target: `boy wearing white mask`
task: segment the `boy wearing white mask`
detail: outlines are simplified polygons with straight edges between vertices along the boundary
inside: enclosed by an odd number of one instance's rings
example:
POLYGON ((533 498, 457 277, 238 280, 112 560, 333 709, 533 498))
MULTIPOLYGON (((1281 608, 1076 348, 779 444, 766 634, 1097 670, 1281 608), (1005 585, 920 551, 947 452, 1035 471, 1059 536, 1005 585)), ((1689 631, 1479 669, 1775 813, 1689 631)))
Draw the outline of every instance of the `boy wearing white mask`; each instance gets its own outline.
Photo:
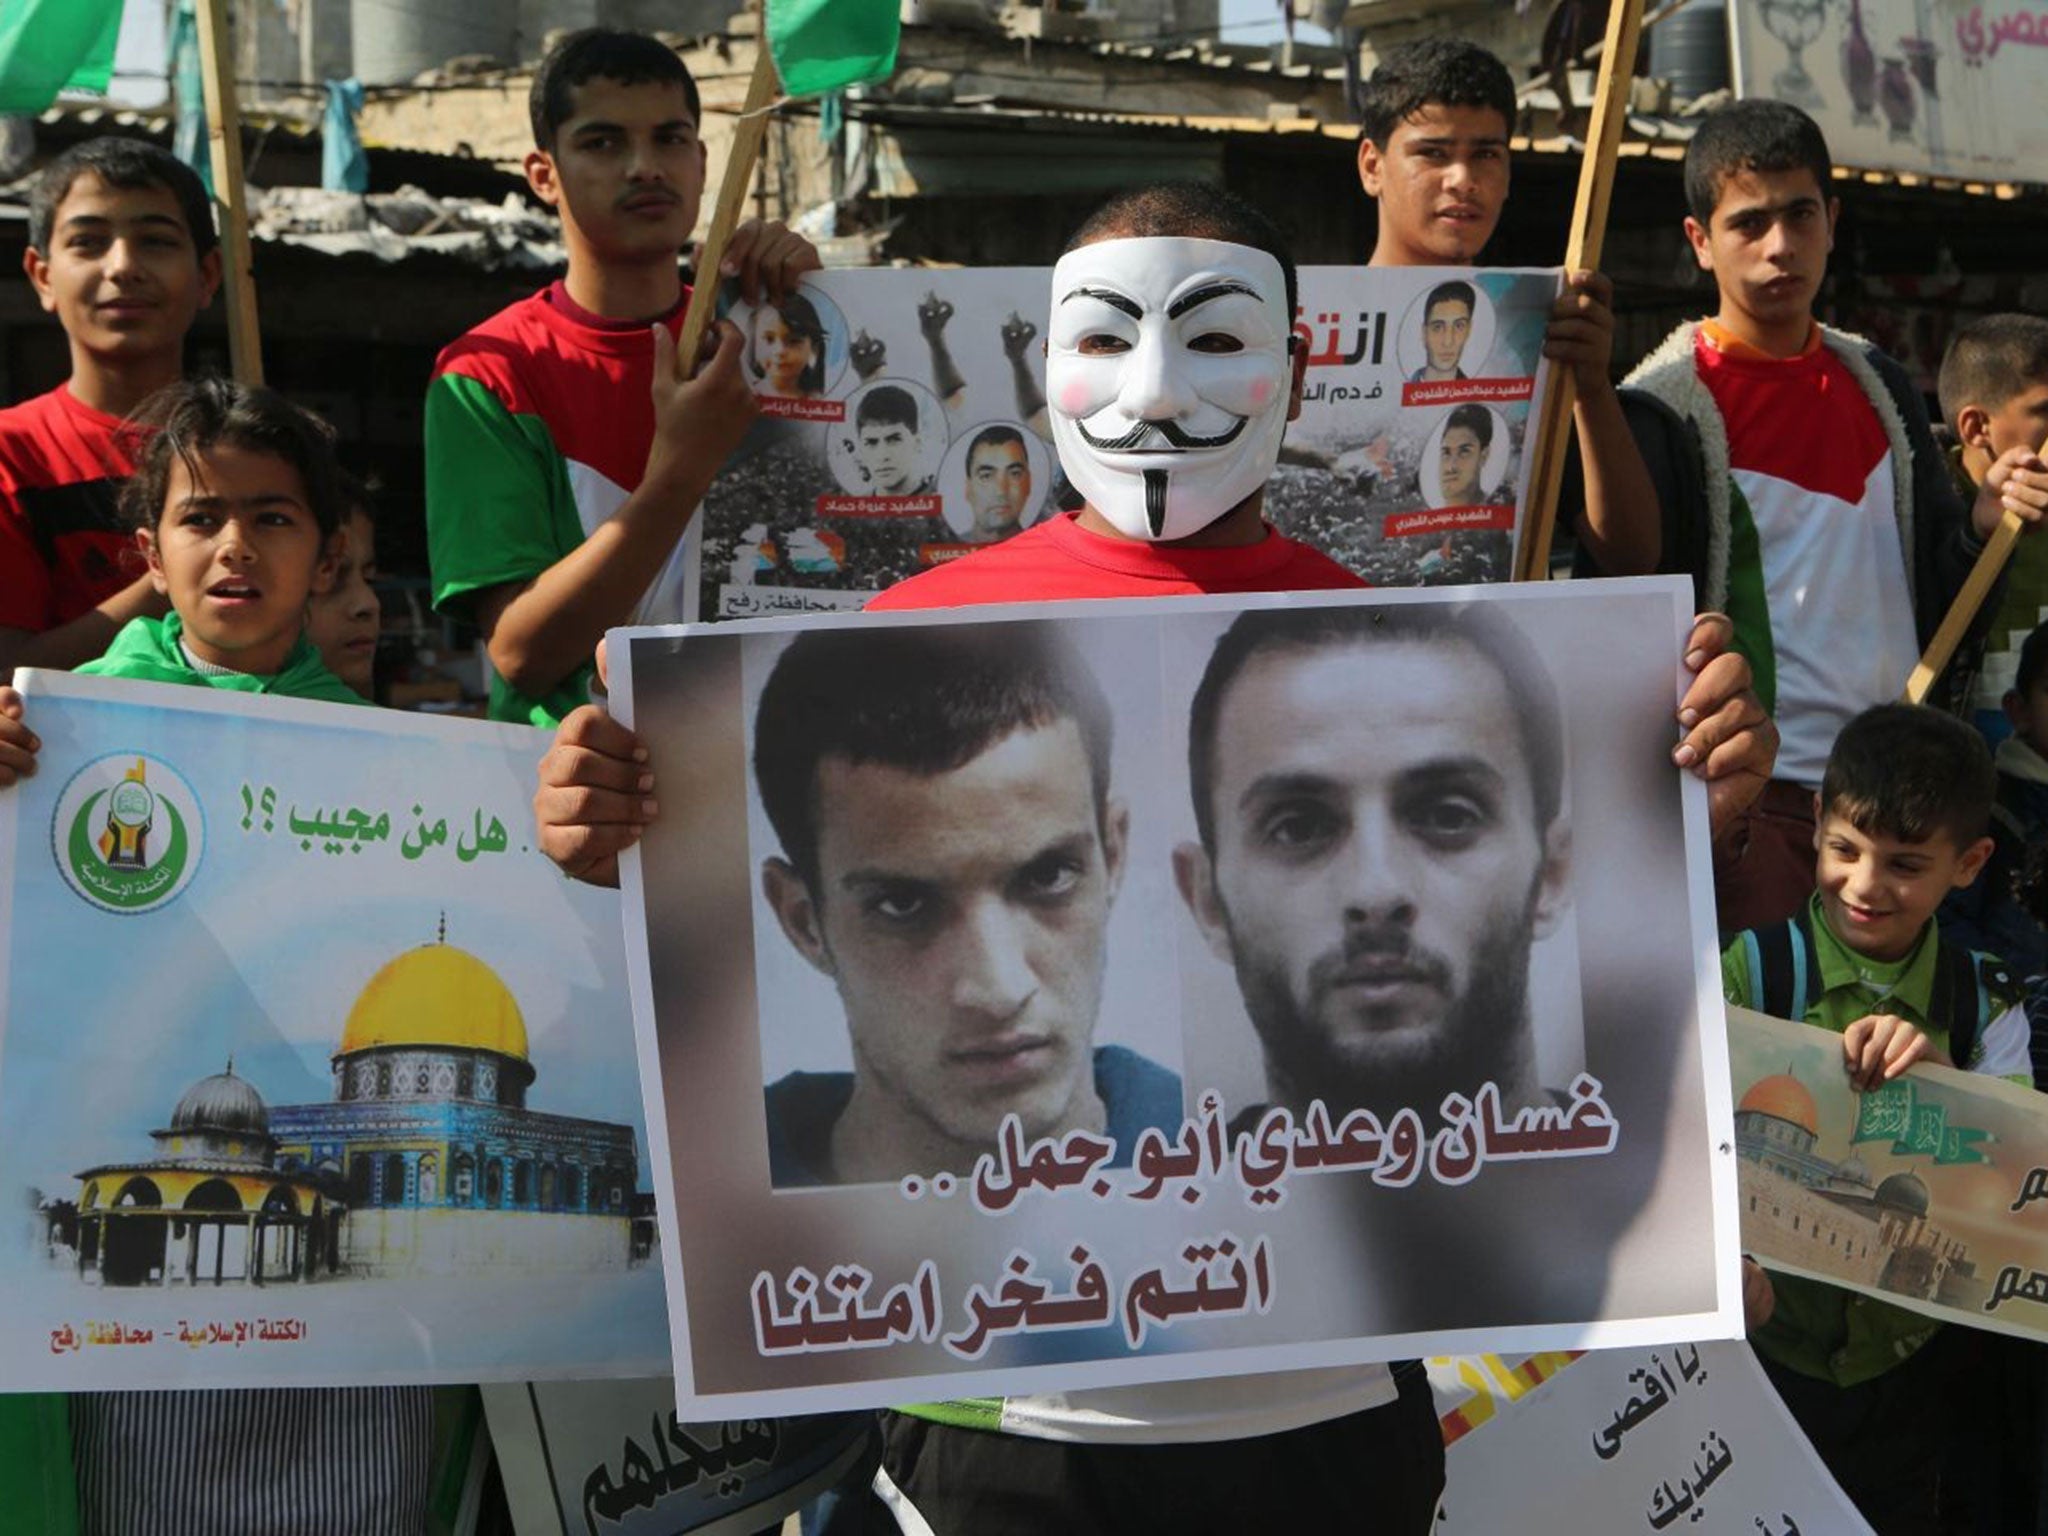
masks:
POLYGON ((1264 492, 1286 423, 1298 414, 1307 352, 1291 343, 1297 279, 1278 234, 1259 212, 1213 187, 1172 184, 1114 199, 1081 227, 1055 269, 1047 344, 1047 387, 1053 436, 1062 464, 1086 503, 976 555, 933 568, 882 593, 866 606, 880 610, 1071 598, 1351 588, 1365 583, 1317 550, 1282 536, 1263 519, 1264 492), (1203 231, 1198 237, 1152 237, 1156 228, 1203 231))
MULTIPOLYGON (((1057 450, 1084 507, 901 583, 869 602, 870 609, 942 608, 994 602, 1356 588, 1357 576, 1265 523, 1262 500, 1286 423, 1299 409, 1306 354, 1290 342, 1295 277, 1280 234, 1258 210, 1213 186, 1171 183, 1116 196, 1080 228, 1054 271, 1046 390, 1057 450)), ((1413 1366, 1368 1365, 1039 1396, 961 1400, 885 1412, 886 1459, 874 1489, 898 1530, 980 1536, 1328 1528, 1425 1535, 1443 1485, 1442 1442, 1426 1381, 1413 1366)), ((613 884, 618 852, 636 840, 655 812, 653 771, 640 739, 592 707, 568 716, 541 768, 535 807, 542 848, 571 875, 613 884)), ((1717 820, 1769 772, 1773 735, 1747 691, 1747 669, 1726 651, 1726 621, 1710 618, 1694 631, 1687 658, 1702 673, 1683 705, 1692 726, 1676 760, 1708 777, 1717 820)))

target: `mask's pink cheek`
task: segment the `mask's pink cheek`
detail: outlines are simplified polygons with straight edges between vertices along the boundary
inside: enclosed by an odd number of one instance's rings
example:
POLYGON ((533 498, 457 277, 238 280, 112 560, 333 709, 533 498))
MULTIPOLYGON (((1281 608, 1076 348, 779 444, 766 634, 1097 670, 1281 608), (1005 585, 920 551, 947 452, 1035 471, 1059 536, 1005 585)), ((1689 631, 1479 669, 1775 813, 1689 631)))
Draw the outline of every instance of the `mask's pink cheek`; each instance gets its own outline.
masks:
POLYGON ((1248 395, 1255 412, 1262 411, 1273 402, 1276 392, 1276 385, 1271 379, 1261 378, 1252 382, 1249 388, 1248 395))
POLYGON ((1081 418, 1094 413, 1095 406, 1093 390, 1087 381, 1079 379, 1068 379, 1058 386, 1055 393, 1055 404, 1061 413, 1071 418, 1081 418))

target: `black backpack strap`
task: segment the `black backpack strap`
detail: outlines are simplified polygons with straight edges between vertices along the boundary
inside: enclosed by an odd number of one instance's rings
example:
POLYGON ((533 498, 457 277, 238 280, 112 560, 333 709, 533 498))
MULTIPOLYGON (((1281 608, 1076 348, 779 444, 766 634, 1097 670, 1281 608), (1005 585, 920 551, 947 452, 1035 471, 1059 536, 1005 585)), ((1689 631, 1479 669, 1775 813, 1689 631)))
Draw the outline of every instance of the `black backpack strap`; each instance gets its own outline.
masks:
POLYGON ((1967 1069, 1989 1018, 1982 1017, 1986 997, 1979 984, 1976 954, 1942 940, 1938 943, 1928 1022, 1931 1029, 1946 1033, 1949 1057, 1958 1068, 1967 1069))

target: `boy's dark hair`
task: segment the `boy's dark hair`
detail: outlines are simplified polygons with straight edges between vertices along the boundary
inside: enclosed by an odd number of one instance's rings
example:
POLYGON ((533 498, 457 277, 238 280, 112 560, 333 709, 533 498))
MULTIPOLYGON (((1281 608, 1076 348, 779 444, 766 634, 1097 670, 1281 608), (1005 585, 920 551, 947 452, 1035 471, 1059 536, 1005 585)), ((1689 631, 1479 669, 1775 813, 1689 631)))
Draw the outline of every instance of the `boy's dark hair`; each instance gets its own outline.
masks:
POLYGON ((1327 647, 1360 644, 1470 645, 1494 667, 1505 685, 1529 767, 1538 830, 1547 830, 1561 807, 1564 756, 1561 705, 1557 686, 1520 629, 1495 609, 1481 605, 1400 605, 1253 609, 1242 614, 1218 640, 1191 703, 1189 717, 1189 773, 1196 820, 1202 845, 1213 855, 1215 848, 1214 793, 1219 717, 1230 686, 1253 659, 1270 652, 1310 653, 1327 647))
POLYGON ((1293 316, 1297 302, 1296 266, 1284 236, 1270 218, 1253 204, 1220 186, 1196 181, 1170 181, 1155 183, 1114 194, 1083 221, 1063 247, 1062 255, 1104 239, 1173 237, 1211 239, 1261 250, 1273 256, 1282 268, 1287 315, 1293 316))
POLYGON ((2048 671, 2048 623, 2043 623, 2030 632, 2021 647, 2013 690, 2023 697, 2029 693, 2048 671))
POLYGON ((1841 815, 1861 832, 1916 843, 1946 832, 1960 849, 1986 834, 1996 790, 1996 774, 1989 749, 1976 729, 1932 707, 1886 703, 1863 711, 1843 728, 1832 747, 1821 786, 1820 816, 1841 815))
POLYGON ((78 143, 50 162, 39 175, 29 198, 28 246, 47 258, 58 210, 80 175, 91 173, 112 188, 127 191, 158 187, 174 195, 198 258, 203 258, 218 245, 210 198, 196 173, 166 150, 148 142, 120 136, 104 136, 78 143))
POLYGON ((1013 445, 1025 451, 1025 444, 1021 431, 1014 427, 999 424, 982 429, 971 441, 964 463, 971 468, 975 455, 984 449, 994 449, 1013 445))
POLYGON ((1502 117, 1504 134, 1511 132, 1518 114, 1514 80, 1504 64, 1488 50, 1462 38, 1432 37, 1397 46, 1384 54, 1360 93, 1360 122, 1362 135, 1384 149, 1395 129, 1410 116, 1430 105, 1492 109, 1502 117))
POLYGON ((1476 291, 1472 283, 1462 280, 1449 280, 1435 286, 1427 295, 1423 306, 1425 322, 1430 313, 1437 305, 1447 302, 1459 302, 1464 304, 1470 312, 1476 312, 1476 291))
POLYGON ((344 519, 360 514, 374 527, 377 522, 376 500, 383 492, 382 482, 374 475, 358 476, 344 468, 337 466, 337 482, 344 510, 344 519))
POLYGON ((341 528, 350 508, 334 451, 332 428, 319 418, 266 389, 246 387, 224 378, 208 377, 175 383, 150 396, 125 426, 137 468, 121 492, 121 510, 135 528, 156 528, 163 512, 172 463, 181 460, 195 474, 194 455, 219 444, 276 457, 297 470, 307 495, 307 505, 324 540, 341 528))
POLYGON ((895 385, 883 384, 875 387, 862 396, 855 412, 856 431, 869 424, 902 425, 915 434, 919 425, 919 414, 916 400, 907 390, 895 385))
POLYGON ((530 124, 536 148, 553 152, 557 131, 573 112, 573 90, 598 77, 628 86, 649 83, 674 83, 682 86, 691 119, 701 124, 701 103, 697 85, 675 50, 649 34, 594 26, 569 33, 548 50, 536 72, 529 91, 530 124))
POLYGON ((1940 368, 1938 380, 1939 405, 1945 422, 1953 429, 1963 408, 1974 405, 1994 412, 2028 388, 2048 383, 2048 319, 2028 314, 2006 313, 1980 317, 1959 329, 1951 339, 1940 368))
POLYGON ((825 757, 842 757, 854 765, 879 764, 926 777, 958 770, 1015 732, 1074 720, 1085 748, 1099 822, 1106 812, 1113 734, 1111 712, 1094 673, 1052 621, 1027 620, 962 627, 917 626, 819 631, 801 634, 778 658, 756 708, 753 765, 761 801, 787 859, 818 897, 817 771, 825 757))
POLYGON ((1775 173, 1805 169, 1813 175, 1819 196, 1828 197, 1833 162, 1820 126, 1803 110, 1783 101, 1758 98, 1733 102, 1708 114, 1688 145, 1684 160, 1684 183, 1689 212, 1703 227, 1709 225, 1727 178, 1744 173, 1775 173))
POLYGON ((1492 412, 1485 406, 1476 402, 1466 402, 1455 407, 1449 414, 1445 423, 1445 431, 1461 427, 1473 433, 1482 448, 1491 448, 1494 431, 1494 420, 1492 412))

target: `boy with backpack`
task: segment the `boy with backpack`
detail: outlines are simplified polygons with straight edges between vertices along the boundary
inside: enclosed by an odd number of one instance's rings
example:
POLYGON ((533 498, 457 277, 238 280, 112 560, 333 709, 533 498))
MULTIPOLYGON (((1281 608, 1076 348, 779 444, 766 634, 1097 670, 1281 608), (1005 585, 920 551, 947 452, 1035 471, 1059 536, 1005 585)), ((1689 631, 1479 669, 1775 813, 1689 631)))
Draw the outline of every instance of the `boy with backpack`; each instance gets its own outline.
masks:
MULTIPOLYGON (((1817 890, 1802 911, 1787 921, 1739 933, 1723 952, 1724 993, 1730 1003, 1835 1031, 1843 1036, 1844 1067, 1857 1091, 1875 1089, 1922 1061, 2031 1082, 2028 1023, 2015 980, 2001 961, 1943 939, 1933 917, 1944 896, 1975 881, 1992 851, 1989 823, 1996 779, 1988 750, 1969 725, 1931 708, 1888 703, 1865 711, 1845 726, 1830 752, 1817 802, 1817 890)), ((1945 1439, 1957 1345, 1926 1317, 1822 1282, 1774 1274, 1771 1316, 1749 1334, 1768 1376, 1842 1488, 1879 1531, 1933 1529, 1937 1446, 1945 1439)))

